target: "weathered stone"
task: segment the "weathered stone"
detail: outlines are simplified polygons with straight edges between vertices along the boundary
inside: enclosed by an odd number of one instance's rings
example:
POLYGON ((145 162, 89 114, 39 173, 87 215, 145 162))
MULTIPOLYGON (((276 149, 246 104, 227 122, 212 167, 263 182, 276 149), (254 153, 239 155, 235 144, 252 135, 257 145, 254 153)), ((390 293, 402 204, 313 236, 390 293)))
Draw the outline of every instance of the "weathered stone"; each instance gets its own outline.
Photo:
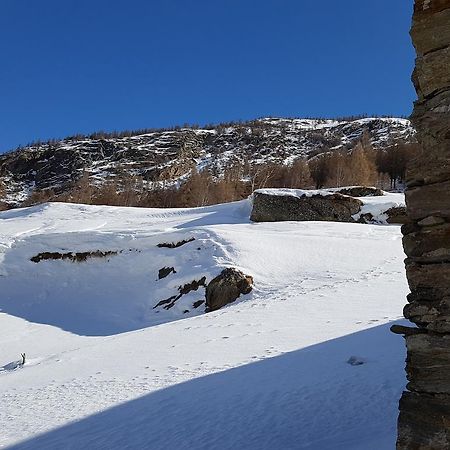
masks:
POLYGON ((445 223, 445 220, 441 217, 431 216, 426 217, 426 218, 419 221, 418 220, 418 225, 422 227, 439 225, 445 223))
POLYGON ((448 0, 415 0, 414 10, 413 25, 411 31, 411 35, 418 57, 441 48, 447 47, 450 42, 450 30, 448 26, 450 19, 450 13, 448 0))
POLYGON ((287 195, 272 195, 256 191, 253 195, 253 206, 250 220, 257 222, 296 221, 329 221, 354 222, 352 216, 358 213, 363 203, 358 199, 337 193, 329 195, 320 195, 320 194, 309 196, 305 195, 301 196, 287 195))
POLYGON ((450 180, 442 183, 437 183, 421 186, 406 190, 405 194, 405 198, 408 210, 408 216, 414 220, 422 219, 431 215, 435 215, 441 217, 450 218, 450 180))
POLYGON ((409 381, 407 386, 408 390, 436 394, 444 393, 450 394, 450 369, 449 365, 450 357, 450 335, 435 335, 427 333, 406 336, 407 354, 407 377, 409 381))
POLYGON ((182 177, 188 176, 198 158, 210 154, 214 157, 205 159, 205 169, 222 168, 246 160, 251 167, 259 166, 262 162, 280 164, 325 152, 343 142, 353 147, 365 135, 375 150, 384 149, 394 143, 416 143, 415 132, 408 121, 378 118, 364 120, 330 120, 316 128, 313 121, 305 120, 310 126, 299 126, 297 119, 270 119, 266 118, 205 129, 191 128, 152 130, 145 132, 127 132, 120 136, 110 135, 101 135, 71 137, 58 141, 32 144, 14 152, 0 154, 0 180, 6 184, 4 192, 8 197, 0 196, 0 200, 11 205, 18 206, 24 198, 31 194, 27 202, 49 201, 53 194, 68 194, 82 173, 88 174, 93 184, 98 187, 113 180, 120 185, 132 176, 150 183, 166 181, 170 187, 182 177))
POLYGON ((406 450, 448 450, 450 439, 450 396, 445 394, 440 394, 432 395, 424 393, 404 392, 400 401, 400 408, 401 412, 398 423, 398 432, 397 449, 406 450))
MULTIPOLYGON (((405 235, 403 239, 403 245, 405 253, 413 262, 446 262, 450 261, 450 223, 440 223, 434 220, 435 226, 428 225, 432 221, 427 221, 425 227, 416 228, 416 231, 405 235)), ((421 225, 423 221, 417 223, 421 225)))
POLYGON ((411 119, 418 132, 417 136, 421 150, 415 159, 411 162, 406 179, 407 186, 406 197, 407 211, 410 222, 402 227, 404 248, 407 255, 406 272, 411 292, 408 296, 409 304, 404 307, 404 315, 419 326, 425 333, 406 335, 408 389, 414 392, 404 392, 399 407, 397 450, 426 449, 450 449, 450 219, 450 8, 450 0, 415 0, 413 23, 411 34, 417 54, 413 80, 418 96, 411 119))
POLYGON ((384 195, 382 190, 378 188, 374 187, 360 186, 353 186, 349 187, 344 187, 336 190, 336 192, 344 195, 348 195, 354 197, 378 196, 382 196, 384 195))
POLYGON ((444 297, 450 296, 450 263, 422 264, 413 262, 409 263, 407 259, 406 270, 409 286, 412 292, 425 292, 430 299, 440 299, 444 297))
POLYGON ((252 291, 253 279, 251 276, 247 275, 240 271, 233 268, 226 268, 206 286, 206 311, 213 311, 219 309, 224 306, 235 301, 241 294, 247 294, 252 291))
POLYGON ((402 325, 396 324, 395 324, 390 327, 390 331, 395 334, 400 334, 406 336, 418 334, 422 333, 426 333, 426 330, 422 329, 423 328, 407 327, 402 325))
POLYGON ((387 216, 387 220, 386 218, 387 223, 392 224, 404 224, 408 222, 408 217, 406 211, 406 207, 399 206, 401 207, 393 207, 388 209, 385 213, 387 216))

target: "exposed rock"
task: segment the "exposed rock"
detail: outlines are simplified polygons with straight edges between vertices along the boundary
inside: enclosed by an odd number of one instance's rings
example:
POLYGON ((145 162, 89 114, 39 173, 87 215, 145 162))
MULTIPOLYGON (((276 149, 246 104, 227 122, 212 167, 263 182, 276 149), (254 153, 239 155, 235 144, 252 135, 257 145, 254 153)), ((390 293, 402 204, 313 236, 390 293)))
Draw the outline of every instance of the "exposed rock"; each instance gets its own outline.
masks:
POLYGON ((176 273, 176 269, 175 271, 174 267, 164 267, 160 269, 159 270, 158 275, 158 279, 162 279, 166 277, 171 273, 176 273))
POLYGON ((354 197, 378 196, 384 195, 382 190, 378 188, 374 187, 360 186, 353 186, 349 187, 345 187, 337 190, 336 192, 346 195, 354 197))
POLYGON ((450 428, 448 420, 450 416, 450 396, 446 394, 429 394, 404 391, 400 402, 400 409, 401 413, 398 422, 398 432, 397 449, 403 450, 448 450, 450 439, 450 428))
POLYGON ((195 309, 202 305, 202 304, 206 302, 203 300, 199 300, 193 303, 193 308, 195 308, 195 309))
POLYGON ((182 296, 187 294, 192 291, 197 291, 201 287, 206 287, 206 277, 204 276, 199 280, 194 280, 190 282, 178 287, 178 294, 172 296, 157 303, 153 308, 154 309, 159 308, 157 307, 163 306, 167 310, 171 309, 175 304, 182 296))
POLYGON ((234 268, 226 268, 219 275, 209 282, 206 288, 206 312, 217 310, 226 305, 233 302, 242 294, 247 294, 252 291, 253 278, 234 268))
POLYGON ((83 262, 90 258, 102 258, 115 255, 119 252, 115 251, 105 251, 95 250, 97 251, 83 252, 70 252, 66 253, 54 252, 43 252, 36 255, 30 258, 31 261, 37 263, 44 260, 69 260, 73 262, 83 262))
POLYGON ((406 211, 406 207, 393 207, 388 209, 385 213, 387 216, 387 220, 386 218, 387 223, 392 224, 404 224, 408 222, 408 217, 406 211))
POLYGON ((331 148, 352 149, 364 134, 368 136, 374 149, 382 149, 394 142, 415 142, 415 132, 407 119, 376 118, 357 120, 290 119, 266 118, 247 122, 213 126, 207 129, 187 128, 164 130, 146 130, 109 136, 71 137, 59 141, 33 144, 16 151, 0 155, 0 175, 7 187, 7 194, 3 201, 8 204, 18 204, 36 189, 41 190, 50 189, 58 193, 67 191, 85 171, 97 185, 107 180, 129 175, 141 177, 146 183, 157 185, 163 180, 172 185, 186 175, 200 160, 203 167, 217 169, 221 175, 225 168, 236 162, 248 161, 251 166, 264 162, 283 164, 295 158, 311 156, 325 152, 331 148))
POLYGON ((406 336, 407 354, 407 377, 409 381, 407 387, 410 391, 430 393, 431 394, 450 394, 450 372, 449 368, 450 354, 450 335, 442 335, 426 333, 406 336))
POLYGON ((367 361, 363 358, 355 356, 351 356, 347 361, 347 363, 353 366, 354 366, 362 365, 367 361))
POLYGON ((390 327, 390 331, 395 334, 400 334, 406 336, 424 333, 426 333, 426 331, 420 328, 408 327, 397 324, 395 324, 390 327))
POLYGON ((404 249, 408 257, 405 262, 408 281, 411 291, 403 314, 420 328, 424 333, 405 333, 407 349, 406 371, 409 382, 400 400, 397 450, 424 449, 450 449, 450 186, 450 0, 415 0, 413 23, 411 33, 417 56, 413 80, 418 96, 411 119, 417 130, 417 137, 422 150, 415 160, 411 162, 407 176, 406 200, 409 223, 402 227, 404 249))
POLYGON ((440 225, 444 223, 445 223, 445 219, 443 219, 442 217, 430 216, 426 217, 426 218, 419 221, 418 220, 418 225, 422 227, 440 225))
POLYGON ((403 242, 404 249, 409 258, 409 263, 418 262, 423 262, 427 263, 434 262, 436 263, 450 261, 450 223, 441 223, 434 221, 435 225, 430 225, 430 221, 425 222, 426 226, 423 220, 418 222, 419 226, 415 229, 409 229, 407 234, 404 235, 403 242))
POLYGON ((352 216, 358 213, 362 205, 361 201, 355 198, 337 193, 326 195, 303 195, 299 196, 289 195, 273 195, 261 192, 255 191, 253 195, 253 206, 250 219, 256 222, 297 221, 327 221, 354 222, 352 216))
POLYGON ((157 247, 162 248, 171 248, 171 249, 180 247, 181 246, 186 244, 187 243, 194 241, 195 239, 194 237, 190 237, 192 238, 185 239, 178 242, 165 243, 161 243, 157 244, 157 247))
POLYGON ((204 276, 199 280, 194 280, 191 282, 179 287, 179 292, 183 295, 187 294, 192 291, 197 291, 199 287, 206 287, 206 277, 204 276))
MULTIPOLYGON (((450 191, 450 181, 445 181, 445 182, 428 185, 417 186, 406 190, 405 195, 408 211, 408 216, 414 220, 421 220, 431 215, 433 216, 450 219, 450 203, 449 199, 450 191)), ((450 121, 450 113, 448 118, 450 121)))

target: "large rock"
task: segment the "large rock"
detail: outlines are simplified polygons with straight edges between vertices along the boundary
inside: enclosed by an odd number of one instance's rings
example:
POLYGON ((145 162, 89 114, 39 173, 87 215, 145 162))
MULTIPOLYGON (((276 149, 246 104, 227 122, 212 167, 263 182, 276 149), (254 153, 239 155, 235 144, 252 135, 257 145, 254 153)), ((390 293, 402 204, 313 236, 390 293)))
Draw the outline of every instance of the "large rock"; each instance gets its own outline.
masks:
POLYGON ((226 305, 233 302, 242 294, 247 294, 252 290, 253 278, 234 268, 225 268, 219 275, 209 282, 206 288, 206 312, 217 310, 226 305))
POLYGON ((263 190, 261 191, 255 191, 253 195, 253 206, 250 219, 255 222, 298 221, 327 221, 354 222, 352 216, 358 213, 362 205, 361 201, 355 198, 337 193, 322 195, 324 194, 314 194, 304 193, 293 190, 291 195, 288 190, 284 190, 275 195, 263 190), (300 194, 293 195, 297 192, 300 194))
POLYGON ((352 186, 348 187, 339 188, 335 190, 336 192, 344 195, 348 195, 354 197, 378 196, 383 196, 384 194, 382 190, 378 188, 374 187, 360 186, 352 186))
POLYGON ((407 352, 406 370, 409 383, 400 401, 398 427, 397 449, 450 449, 450 208, 450 0, 415 0, 413 23, 411 34, 417 54, 413 80, 418 96, 411 119, 417 130, 417 135, 422 151, 410 165, 407 177, 406 203, 409 223, 402 227, 404 248, 407 255, 406 272, 411 292, 403 314, 419 327, 420 333, 406 334, 407 352))
POLYGON ((406 207, 400 206, 402 207, 392 207, 388 209, 385 213, 387 216, 387 220, 386 218, 387 223, 392 224, 404 224, 408 223, 408 217, 406 211, 406 207))

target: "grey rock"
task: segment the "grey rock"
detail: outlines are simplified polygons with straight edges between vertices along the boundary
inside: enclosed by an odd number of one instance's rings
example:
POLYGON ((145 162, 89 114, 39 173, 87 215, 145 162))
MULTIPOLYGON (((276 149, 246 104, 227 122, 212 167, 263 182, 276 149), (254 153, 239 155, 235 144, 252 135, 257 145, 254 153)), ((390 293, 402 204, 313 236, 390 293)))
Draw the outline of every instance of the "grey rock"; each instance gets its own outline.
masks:
POLYGON ((327 221, 354 222, 352 215, 357 214, 361 208, 362 202, 358 199, 337 193, 329 195, 316 195, 308 196, 306 195, 299 197, 288 195, 272 195, 256 191, 253 195, 253 206, 250 219, 255 222, 297 221, 327 221))

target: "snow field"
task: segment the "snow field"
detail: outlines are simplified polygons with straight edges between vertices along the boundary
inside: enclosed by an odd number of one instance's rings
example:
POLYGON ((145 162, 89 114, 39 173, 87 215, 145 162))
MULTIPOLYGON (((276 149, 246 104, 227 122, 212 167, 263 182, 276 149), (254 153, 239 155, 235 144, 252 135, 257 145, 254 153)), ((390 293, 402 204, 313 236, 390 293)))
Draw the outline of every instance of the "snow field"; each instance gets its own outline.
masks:
POLYGON ((399 227, 321 222, 249 223, 249 201, 203 208, 167 210, 52 204, 0 213, 0 292, 0 447, 15 444, 15 448, 52 448, 255 449, 394 449, 397 402, 404 385, 404 347, 402 339, 389 333, 389 323, 399 320, 407 291, 399 227), (193 301, 203 297, 203 289, 189 294, 178 307, 158 312, 152 307, 179 285, 204 274, 209 280, 227 266, 234 266, 255 277, 254 292, 221 310, 206 314, 190 307, 193 301), (28 258, 43 251, 75 251, 122 250, 115 256, 76 263, 64 260, 32 262, 28 258), (156 244, 194 236, 196 240, 176 249, 158 248, 156 244), (173 264, 178 272, 157 281, 157 269, 173 264), (7 368, 23 351, 28 354, 24 368, 7 368), (346 364, 352 355, 365 361, 361 366, 346 364))

